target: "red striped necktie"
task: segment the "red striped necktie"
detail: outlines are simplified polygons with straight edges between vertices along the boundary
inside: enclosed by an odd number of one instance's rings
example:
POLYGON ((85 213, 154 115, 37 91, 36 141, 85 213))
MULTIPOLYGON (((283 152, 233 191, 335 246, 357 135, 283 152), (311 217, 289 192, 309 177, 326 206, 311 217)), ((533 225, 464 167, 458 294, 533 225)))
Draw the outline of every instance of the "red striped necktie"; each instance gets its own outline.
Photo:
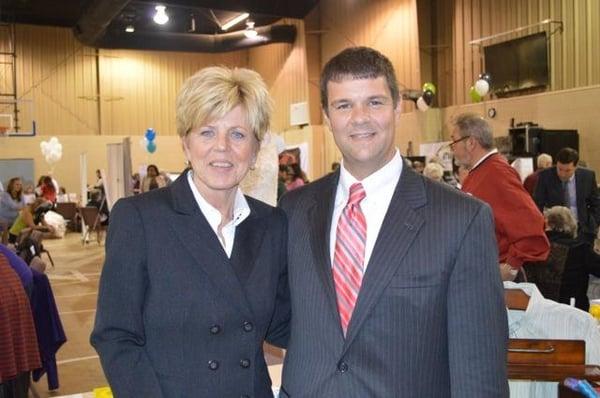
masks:
POLYGON ((345 336, 355 306, 361 285, 364 271, 364 261, 366 241, 366 220, 359 203, 367 196, 361 183, 355 183, 350 187, 348 203, 344 208, 338 222, 336 233, 336 240, 333 264, 333 275, 342 328, 345 336))

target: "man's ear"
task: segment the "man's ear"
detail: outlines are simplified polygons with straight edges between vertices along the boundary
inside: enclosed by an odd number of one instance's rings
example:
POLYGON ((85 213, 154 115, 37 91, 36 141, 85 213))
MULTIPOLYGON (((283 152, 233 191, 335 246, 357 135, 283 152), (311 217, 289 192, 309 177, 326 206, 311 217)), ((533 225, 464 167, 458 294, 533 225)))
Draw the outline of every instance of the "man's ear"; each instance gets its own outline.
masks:
POLYGON ((396 119, 397 122, 402 112, 402 97, 399 97, 395 108, 394 111, 396 119))
POLYGON ((325 110, 322 111, 323 119, 324 120, 326 125, 330 131, 332 130, 331 125, 331 123, 327 113, 325 110))

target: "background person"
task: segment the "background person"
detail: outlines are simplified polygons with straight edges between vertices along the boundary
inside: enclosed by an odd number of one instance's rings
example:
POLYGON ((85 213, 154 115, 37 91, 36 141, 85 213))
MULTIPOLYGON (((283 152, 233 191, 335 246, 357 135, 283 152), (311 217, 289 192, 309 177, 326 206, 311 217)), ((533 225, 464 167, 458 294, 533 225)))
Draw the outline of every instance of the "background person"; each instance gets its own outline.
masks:
POLYGON ((289 310, 286 265, 286 221, 283 212, 242 194, 238 185, 256 161, 260 143, 269 126, 271 103, 265 83, 256 72, 242 68, 210 67, 201 70, 185 82, 178 95, 176 112, 177 128, 190 169, 185 170, 176 181, 166 188, 119 200, 113 208, 106 244, 106 258, 101 278, 96 319, 91 341, 98 352, 104 371, 116 397, 241 397, 272 398, 271 383, 264 358, 263 343, 265 339, 280 346, 286 345, 289 310))
POLYGON ((589 299, 587 295, 590 274, 600 278, 600 255, 594 252, 592 245, 586 241, 577 239, 577 223, 569 209, 563 206, 555 206, 544 211, 548 237, 551 243, 556 243, 568 247, 560 284, 559 297, 561 303, 570 304, 571 298, 575 298, 575 306, 587 312, 589 308, 589 299))
POLYGON ((12 225, 17 217, 19 212, 25 205, 25 198, 23 194, 23 187, 21 179, 17 177, 9 179, 6 191, 0 192, 0 233, 2 237, 0 243, 7 243, 8 239, 8 230, 12 225))
POLYGON ((166 180, 164 176, 160 173, 158 167, 152 164, 147 166, 147 172, 146 176, 142 180, 141 188, 142 192, 147 192, 154 189, 162 188, 168 185, 166 180))
POLYGON ((544 219, 531 197, 523 187, 518 173, 494 147, 493 133, 490 124, 478 115, 466 113, 458 116, 453 124, 450 146, 454 154, 456 163, 465 167, 469 170, 461 189, 490 205, 494 214, 495 230, 499 254, 499 266, 503 280, 513 280, 525 262, 537 262, 546 260, 550 251, 550 246, 544 231, 544 219))
POLYGON ((570 209, 578 223, 578 237, 592 244, 597 235, 600 222, 600 196, 594 171, 579 166, 579 155, 577 151, 568 147, 560 150, 556 157, 556 166, 540 172, 534 195, 534 199, 541 212, 545 208, 561 205, 570 209))
POLYGON ((553 162, 552 157, 547 154, 543 153, 537 156, 536 163, 537 167, 536 171, 532 173, 526 177, 523 183, 524 188, 529 192, 532 197, 534 194, 536 185, 539 177, 539 173, 543 170, 552 167, 553 162))

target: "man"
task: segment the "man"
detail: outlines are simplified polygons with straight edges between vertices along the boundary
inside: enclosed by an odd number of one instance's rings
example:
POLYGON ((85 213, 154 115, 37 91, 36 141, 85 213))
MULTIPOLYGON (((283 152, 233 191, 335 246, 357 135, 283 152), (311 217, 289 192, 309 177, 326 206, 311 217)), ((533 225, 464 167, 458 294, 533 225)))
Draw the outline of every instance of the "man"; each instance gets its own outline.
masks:
POLYGON ((540 210, 558 205, 567 206, 578 221, 579 238, 593 244, 600 222, 600 199, 594 171, 587 169, 578 166, 579 156, 577 151, 568 147, 560 150, 556 157, 556 167, 547 169, 540 173, 534 196, 534 200, 540 210))
POLYGON ((518 174, 493 147, 493 136, 491 127, 483 118, 474 114, 462 114, 456 118, 451 135, 451 146, 456 162, 468 169, 469 173, 464 182, 462 190, 482 200, 490 205, 494 215, 496 238, 498 246, 500 269, 503 280, 514 280, 523 263, 545 261, 550 251, 550 246, 544 231, 544 219, 531 197, 523 187, 518 174))
POLYGON ((488 206, 444 185, 428 180, 405 165, 395 145, 395 131, 401 108, 400 97, 393 67, 388 59, 373 49, 360 47, 345 49, 328 62, 321 75, 321 98, 325 119, 343 156, 341 168, 315 182, 283 196, 280 205, 288 214, 290 243, 288 253, 292 314, 291 334, 283 370, 282 397, 356 398, 379 397, 507 397, 506 362, 507 323, 490 211, 488 206))
POLYGON ((551 156, 547 154, 543 153, 538 155, 536 163, 537 165, 537 170, 526 177, 523 183, 524 188, 529 192, 532 197, 534 195, 535 187, 537 183, 539 177, 539 173, 544 169, 552 167, 552 163, 553 161, 551 156))

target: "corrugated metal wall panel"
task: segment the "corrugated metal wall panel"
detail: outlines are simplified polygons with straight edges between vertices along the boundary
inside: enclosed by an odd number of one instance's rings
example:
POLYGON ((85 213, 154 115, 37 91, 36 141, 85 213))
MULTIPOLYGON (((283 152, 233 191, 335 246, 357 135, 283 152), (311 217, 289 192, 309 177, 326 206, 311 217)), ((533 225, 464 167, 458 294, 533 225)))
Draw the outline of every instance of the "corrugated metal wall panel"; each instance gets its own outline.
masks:
POLYGON ((262 75, 268 87, 274 102, 274 111, 271 123, 272 131, 280 133, 291 128, 290 123, 290 104, 309 100, 308 87, 308 73, 306 55, 304 22, 300 20, 286 19, 279 23, 295 25, 297 30, 297 37, 294 44, 275 44, 249 49, 248 66, 262 75))
MULTIPOLYGON (((438 99, 442 106, 467 103, 471 101, 467 91, 481 71, 481 54, 477 47, 469 44, 471 40, 509 31, 516 28, 536 23, 548 18, 564 22, 564 31, 550 36, 550 84, 553 91, 598 84, 600 80, 600 2, 592 0, 455 0, 453 1, 437 1, 437 43, 453 42, 452 82, 448 82, 448 70, 441 66, 437 71, 438 87, 449 89, 451 93, 441 93, 438 99), (454 9, 449 13, 448 4, 453 4, 454 9), (452 31, 446 28, 449 23, 452 27, 452 31)), ((549 34, 557 25, 545 25, 545 27, 531 28, 525 31, 508 35, 495 40, 483 42, 484 46, 546 30, 549 34)), ((442 66, 449 59, 448 54, 438 52, 442 66)))

